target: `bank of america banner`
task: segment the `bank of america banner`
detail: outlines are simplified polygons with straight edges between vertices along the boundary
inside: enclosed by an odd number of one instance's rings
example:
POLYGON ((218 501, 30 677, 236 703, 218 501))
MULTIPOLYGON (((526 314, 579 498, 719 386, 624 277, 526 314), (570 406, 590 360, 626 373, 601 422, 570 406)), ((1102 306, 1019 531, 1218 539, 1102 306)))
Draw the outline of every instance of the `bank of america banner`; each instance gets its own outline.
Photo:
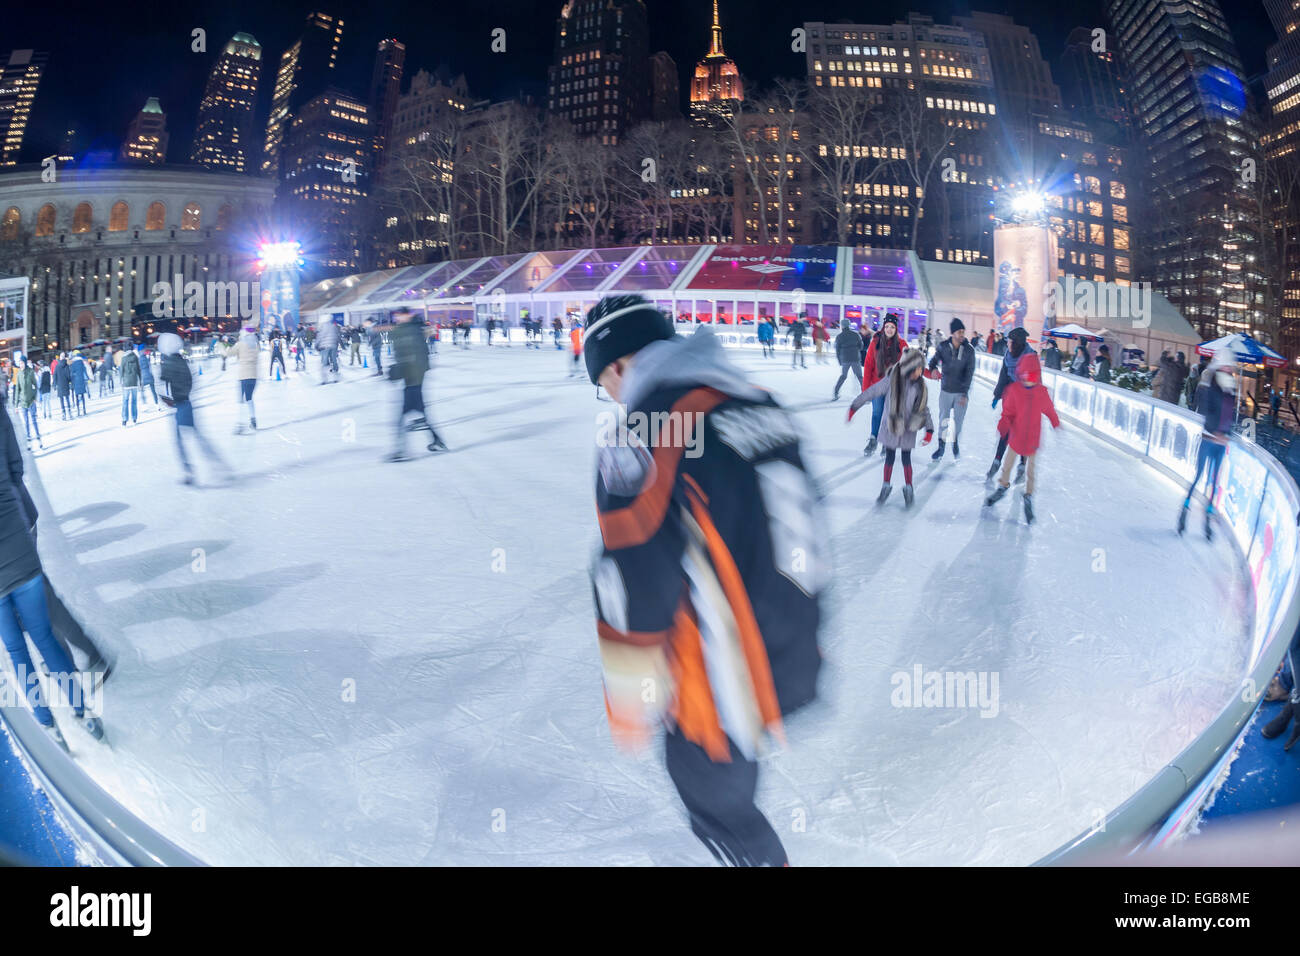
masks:
POLYGON ((1055 234, 1047 226, 1026 224, 1000 226, 994 233, 994 295, 993 308, 997 331, 1007 334, 1014 328, 1023 327, 1029 334, 1029 342, 1035 346, 1041 341, 1047 301, 1058 274, 1055 234))
POLYGON ((711 289, 791 292, 801 289, 806 292, 830 293, 834 291, 835 268, 838 246, 828 245, 763 246, 738 245, 719 245, 689 284, 689 289, 711 289))

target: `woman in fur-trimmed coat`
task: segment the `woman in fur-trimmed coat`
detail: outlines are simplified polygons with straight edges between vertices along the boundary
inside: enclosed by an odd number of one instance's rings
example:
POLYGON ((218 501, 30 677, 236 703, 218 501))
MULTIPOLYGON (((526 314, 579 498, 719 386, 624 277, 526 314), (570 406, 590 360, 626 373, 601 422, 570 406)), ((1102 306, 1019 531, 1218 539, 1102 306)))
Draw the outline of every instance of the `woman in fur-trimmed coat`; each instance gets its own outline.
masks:
POLYGON ((905 349, 898 361, 883 378, 857 396, 850 409, 849 418, 861 407, 879 396, 884 396, 884 409, 878 439, 885 452, 883 484, 877 503, 882 505, 892 490, 892 473, 897 453, 901 453, 905 479, 903 492, 906 507, 911 507, 913 499, 911 452, 916 447, 916 434, 924 428, 925 436, 922 444, 927 445, 932 440, 934 431, 933 421, 928 406, 928 394, 922 374, 923 358, 919 349, 905 349))

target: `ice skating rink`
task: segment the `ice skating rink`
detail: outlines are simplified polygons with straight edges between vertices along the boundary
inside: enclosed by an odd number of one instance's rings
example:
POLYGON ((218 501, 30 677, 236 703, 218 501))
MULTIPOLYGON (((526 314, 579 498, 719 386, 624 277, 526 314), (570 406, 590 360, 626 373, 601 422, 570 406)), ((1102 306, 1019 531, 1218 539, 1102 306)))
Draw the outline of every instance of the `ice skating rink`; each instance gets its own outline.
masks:
MULTIPOLYGON (((234 485, 195 489, 180 486, 170 413, 147 412, 136 427, 121 427, 118 398, 91 399, 92 415, 71 423, 51 421, 35 465, 53 508, 42 516, 41 553, 71 608, 118 659, 103 702, 110 752, 70 733, 76 755, 109 792, 174 841, 211 864, 704 864, 712 859, 689 831, 657 750, 625 757, 611 746, 604 716, 587 568, 598 541, 591 494, 597 414, 611 409, 584 380, 566 379, 567 354, 518 348, 442 349, 425 389, 451 454, 428 456, 422 435, 408 436, 414 460, 390 464, 398 388, 344 364, 341 384, 318 387, 316 371, 257 386, 258 433, 236 437, 235 375, 212 360, 195 383, 197 420, 237 470, 234 485)), ((822 700, 788 722, 789 749, 764 760, 759 800, 797 864, 1028 864, 1101 819, 1197 735, 1237 689, 1247 647, 1249 584, 1229 542, 1201 538, 1199 512, 1185 540, 1173 532, 1181 490, 1132 458, 1069 426, 1046 437, 1038 468, 1037 524, 1025 526, 1016 492, 987 512, 980 508, 996 436, 989 388, 975 383, 958 463, 917 450, 915 508, 903 511, 900 466, 892 499, 877 510, 881 460, 862 456, 870 415, 843 422, 854 387, 830 404, 835 364, 792 370, 785 352, 769 361, 752 352, 732 355, 797 413, 808 465, 825 492, 825 530, 833 546, 834 582, 826 598, 822 700), (982 675, 991 699, 933 707, 905 681, 963 671, 982 675)))

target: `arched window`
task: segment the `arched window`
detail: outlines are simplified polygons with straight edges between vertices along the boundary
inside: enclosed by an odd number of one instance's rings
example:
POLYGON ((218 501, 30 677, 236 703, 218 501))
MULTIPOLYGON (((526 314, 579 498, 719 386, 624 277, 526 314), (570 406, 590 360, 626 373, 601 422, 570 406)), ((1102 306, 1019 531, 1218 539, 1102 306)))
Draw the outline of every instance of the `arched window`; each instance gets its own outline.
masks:
POLYGON ((129 211, 128 204, 124 201, 118 201, 112 206, 109 219, 108 229, 110 232, 117 231, 124 231, 128 229, 129 211))
POLYGON ((224 204, 219 209, 217 214, 216 229, 222 231, 229 229, 231 224, 231 220, 233 215, 233 207, 229 204, 224 204))
POLYGON ((36 236, 39 237, 51 236, 54 232, 56 217, 55 207, 51 204, 47 204, 42 206, 37 215, 36 236))
POLYGON ((78 204, 74 211, 72 230, 73 234, 80 233, 86 233, 90 231, 92 224, 92 208, 90 204, 85 202, 78 204))
POLYGON ((15 240, 18 235, 19 228, 21 221, 21 215, 19 211, 16 207, 11 207, 6 210, 2 221, 0 219, 0 239, 7 240, 15 240))
POLYGON ((181 220, 181 226, 182 230, 192 231, 200 229, 201 210, 197 203, 191 202, 186 204, 183 210, 181 220))
POLYGON ((163 229, 165 224, 166 209, 164 204, 158 200, 149 205, 146 216, 145 228, 150 231, 163 229))

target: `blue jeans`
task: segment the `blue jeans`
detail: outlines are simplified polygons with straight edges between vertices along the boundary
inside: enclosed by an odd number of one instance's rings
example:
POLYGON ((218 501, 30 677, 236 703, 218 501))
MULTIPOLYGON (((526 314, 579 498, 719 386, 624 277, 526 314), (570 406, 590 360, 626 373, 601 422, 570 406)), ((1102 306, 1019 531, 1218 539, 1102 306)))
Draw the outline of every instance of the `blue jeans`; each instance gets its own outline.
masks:
MULTIPOLYGON (((23 632, 25 627, 52 676, 71 675, 75 672, 75 666, 53 634, 44 590, 45 582, 42 574, 37 575, 0 599, 0 635, 15 669, 26 681, 23 692, 33 704, 33 711, 38 721, 45 726, 52 726, 54 722, 51 712, 39 696, 32 693, 31 688, 36 682, 36 670, 25 641, 23 632)), ((84 703, 78 697, 73 701, 78 718, 84 714, 84 703)))
POLYGON ((1188 490, 1185 507, 1190 506, 1192 497, 1204 471, 1207 481, 1207 512, 1213 513, 1214 507, 1214 497, 1220 468, 1227 446, 1202 437, 1198 452, 1197 469, 1196 474, 1188 490))
POLYGON ((124 423, 129 419, 136 422, 138 419, 137 386, 124 386, 122 397, 122 418, 124 423))
POLYGON ((872 421, 871 434, 874 439, 878 435, 885 404, 885 400, 884 396, 876 397, 872 402, 872 421))
POLYGON ((34 430, 38 440, 41 438, 38 425, 37 405, 34 403, 22 408, 22 415, 26 432, 26 436, 29 440, 34 430))

